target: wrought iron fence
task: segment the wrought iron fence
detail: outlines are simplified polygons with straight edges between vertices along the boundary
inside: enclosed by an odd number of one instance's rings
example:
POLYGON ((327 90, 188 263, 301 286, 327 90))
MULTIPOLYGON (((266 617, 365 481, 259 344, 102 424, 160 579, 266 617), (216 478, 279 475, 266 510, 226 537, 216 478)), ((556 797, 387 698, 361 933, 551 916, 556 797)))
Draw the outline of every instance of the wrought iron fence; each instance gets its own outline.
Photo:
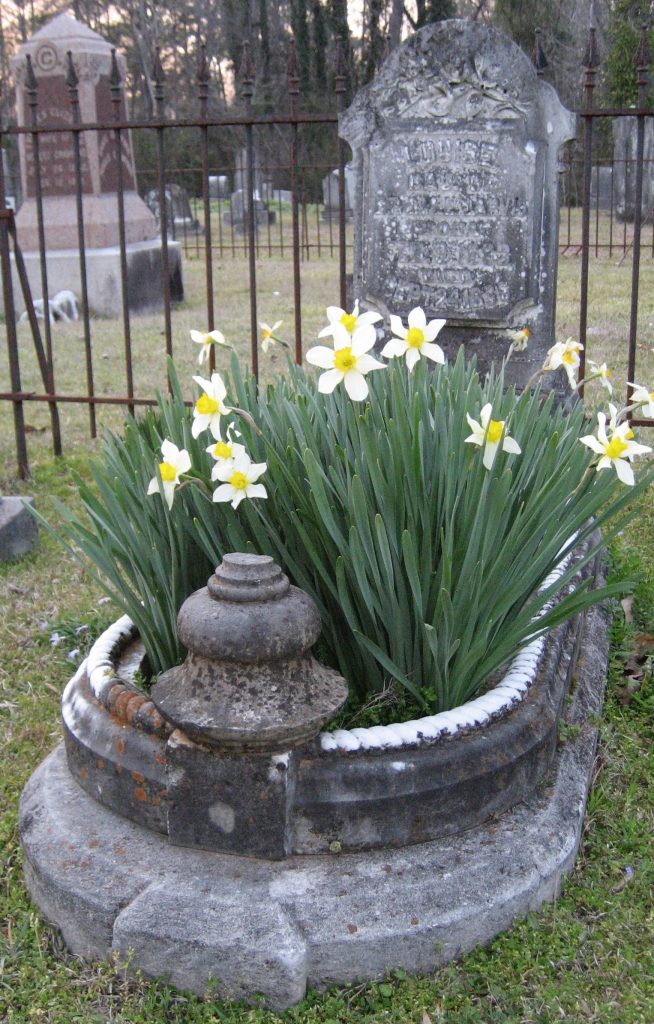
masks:
MULTIPOLYGON (((339 57, 332 112, 303 113, 295 51, 291 43, 288 61, 288 110, 280 114, 260 114, 253 109, 254 72, 246 45, 240 77, 242 112, 217 116, 208 109, 209 69, 203 49, 197 75, 198 114, 195 118, 173 119, 166 117, 165 79, 158 55, 153 69, 155 111, 152 120, 128 119, 123 103, 123 85, 114 52, 110 84, 112 117, 88 123, 81 120, 76 69, 69 53, 67 84, 71 117, 68 125, 42 123, 39 117, 39 87, 28 57, 26 88, 30 117, 27 126, 0 126, 0 146, 23 137, 32 159, 38 224, 41 297, 49 296, 41 148, 53 134, 67 137, 72 144, 87 393, 69 394, 55 383, 52 331, 49 315, 37 320, 24 260, 17 237, 13 211, 5 208, 6 186, 3 164, 0 160, 0 257, 11 390, 0 394, 0 400, 12 404, 19 475, 25 477, 29 471, 24 412, 25 403, 40 402, 49 406, 53 452, 63 451, 58 407, 65 403, 87 404, 90 436, 97 435, 96 408, 99 404, 126 406, 130 411, 154 401, 152 395, 136 395, 133 374, 132 332, 126 252, 125 185, 121 155, 126 133, 146 132, 154 135, 155 168, 139 175, 157 202, 161 248, 163 321, 166 354, 173 355, 173 339, 169 241, 180 242, 186 255, 204 262, 204 305, 208 332, 216 327, 214 262, 227 257, 242 258, 247 265, 251 366, 258 376, 257 260, 267 256, 289 258, 292 263, 294 357, 302 359, 302 262, 328 255, 337 256, 340 304, 347 306, 346 265, 351 251, 347 236, 346 145, 337 135, 338 115, 345 105, 345 70, 339 57), (82 137, 89 132, 104 133, 116 153, 116 210, 120 256, 122 334, 126 372, 126 395, 97 394, 94 383, 94 362, 87 282, 82 137), (241 234, 236 228, 233 216, 226 218, 228 200, 212 194, 210 180, 232 170, 210 164, 210 133, 239 129, 246 141, 241 174, 247 199, 241 234), (278 188, 267 195, 268 209, 277 216, 258 226, 254 212, 256 198, 255 133, 274 126, 288 136, 288 195, 278 188), (315 193, 315 177, 329 167, 308 166, 301 158, 300 137, 306 126, 320 126, 333 134, 336 155, 338 194, 335 218, 322 219, 315 193), (169 187, 190 171, 166 162, 167 139, 181 130, 194 135, 199 151, 199 167, 195 169, 196 195, 191 198, 191 220, 170 221, 169 187), (42 393, 22 389, 12 263, 26 310, 43 387, 42 393)), ((634 379, 641 255, 654 256, 654 225, 650 211, 643 208, 645 122, 654 115, 646 100, 650 60, 644 31, 635 61, 640 103, 634 108, 599 108, 595 106, 596 75, 599 61, 593 28, 582 63, 584 68, 584 103, 580 113, 582 138, 564 156, 561 250, 579 256, 581 263, 579 338, 586 345, 590 253, 629 256, 632 260, 628 380, 634 379), (607 212, 599 209, 600 171, 596 169, 593 193, 593 167, 611 166, 614 182, 621 162, 595 156, 593 146, 598 124, 628 117, 636 120, 636 147, 631 169, 633 180, 632 221, 618 221, 612 183, 607 212)), ((533 59, 538 74, 543 75, 542 50, 535 49, 533 59)), ((641 425, 654 425, 654 421, 633 420, 641 425)), ((275 166, 264 168, 272 178, 275 166)))

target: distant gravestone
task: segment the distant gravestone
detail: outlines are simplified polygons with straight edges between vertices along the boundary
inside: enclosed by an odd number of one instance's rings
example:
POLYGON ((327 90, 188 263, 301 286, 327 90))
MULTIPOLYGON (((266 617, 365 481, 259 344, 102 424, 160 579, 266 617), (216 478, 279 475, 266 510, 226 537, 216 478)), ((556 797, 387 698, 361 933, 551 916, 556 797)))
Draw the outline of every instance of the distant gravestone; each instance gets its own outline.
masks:
MULTIPOLYGON (((77 74, 80 119, 86 123, 114 121, 111 85, 112 47, 108 41, 64 12, 48 22, 23 44, 10 62, 15 83, 18 123, 21 128, 32 125, 26 61, 29 55, 37 84, 37 126, 63 129, 40 134, 39 141, 44 226, 49 295, 64 290, 82 296, 79 252, 75 160, 72 131, 73 118, 67 81, 69 51, 77 74)), ((130 131, 122 131, 119 149, 113 128, 80 132, 81 190, 83 194, 84 232, 88 305, 94 314, 118 317, 122 308, 122 279, 117 195, 119 168, 122 173, 129 309, 133 312, 155 312, 163 305, 163 259, 156 221, 136 190, 136 175, 130 131)), ((24 200, 16 218, 16 226, 34 298, 42 295, 35 157, 31 137, 21 132, 19 139, 20 170, 24 200)), ((176 301, 183 299, 182 261, 180 247, 170 243, 168 257, 171 296, 176 301)), ((115 55, 122 79, 126 76, 126 62, 120 54, 115 55)), ((14 292, 21 312, 21 294, 15 274, 14 292)), ((123 97, 118 108, 122 120, 127 116, 123 97)))
MULTIPOLYGON (((188 191, 177 183, 166 185, 165 192, 167 233, 170 238, 182 237, 188 234, 198 234, 202 229, 198 221, 192 214, 188 191)), ((154 215, 159 229, 161 224, 161 216, 159 190, 155 188, 148 191, 145 197, 146 203, 154 215)))
POLYGON ((591 172, 590 195, 590 207, 602 211, 610 211, 613 207, 613 169, 609 166, 593 165, 591 172))
MULTIPOLYGON (((246 191, 238 190, 232 194, 230 202, 230 209, 223 214, 224 223, 233 225, 234 229, 237 233, 244 233, 247 228, 247 220, 249 208, 249 197, 246 191)), ((254 200, 255 229, 259 226, 275 222, 275 211, 270 211, 255 191, 254 200)))
POLYGON ((227 175, 213 175, 208 177, 209 191, 209 197, 213 199, 224 199, 229 197, 229 183, 227 175))
MULTIPOLYGON (((236 154, 236 163, 234 181, 234 191, 247 191, 248 186, 247 169, 247 149, 243 148, 236 154)), ((256 149, 253 155, 253 188, 256 195, 261 196, 263 191, 263 177, 261 165, 256 149)))
MULTIPOLYGON (((326 221, 337 221, 339 218, 339 210, 340 206, 339 197, 339 168, 333 170, 323 178, 322 184, 323 198, 323 206, 322 219, 326 221)), ((344 198, 345 208, 345 218, 347 222, 352 219, 352 201, 348 187, 350 183, 345 175, 345 194, 344 198)))
MULTIPOLYGON (((619 117, 614 119, 612 124, 613 142, 615 206, 618 218, 624 221, 633 222, 635 216, 636 194, 637 117, 619 117)), ((654 217, 654 123, 650 117, 645 119, 642 200, 642 219, 651 221, 654 217)))
POLYGON ((552 87, 540 79, 522 50, 497 30, 458 19, 431 25, 417 32, 388 58, 374 81, 359 92, 340 121, 340 134, 352 145, 356 178, 354 292, 366 305, 405 316, 414 306, 422 306, 429 317, 446 317, 449 325, 438 337, 452 353, 462 341, 477 353, 482 370, 507 350, 506 329, 528 325, 533 335, 528 352, 510 362, 511 373, 525 379, 541 365, 544 351, 553 344, 559 212, 558 183, 560 146, 575 134, 575 117, 563 107, 552 87))

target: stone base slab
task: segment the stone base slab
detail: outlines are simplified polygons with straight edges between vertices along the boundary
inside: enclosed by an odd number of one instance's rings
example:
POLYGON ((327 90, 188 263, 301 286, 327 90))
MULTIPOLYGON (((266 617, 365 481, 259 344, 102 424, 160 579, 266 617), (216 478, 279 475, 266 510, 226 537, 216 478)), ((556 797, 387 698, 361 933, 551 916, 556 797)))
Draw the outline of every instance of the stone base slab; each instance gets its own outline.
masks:
POLYGON ((379 977, 395 969, 425 973, 496 936, 518 919, 558 896, 562 875, 574 866, 591 776, 608 661, 607 614, 597 607, 587 613, 576 685, 566 718, 575 728, 557 753, 549 778, 530 798, 481 826, 452 837, 393 850, 300 857, 274 862, 174 847, 162 836, 114 814, 94 801, 72 780, 62 744, 37 768, 22 794, 19 827, 25 854, 25 876, 29 890, 46 918, 60 929, 70 950, 87 958, 106 957, 115 950, 135 968, 199 994, 251 999, 258 992, 277 1011, 300 1001, 308 987, 322 989, 332 984, 379 977))
POLYGON ((24 504, 33 504, 33 499, 29 497, 11 496, 7 497, 0 496, 0 562, 4 562, 18 559, 29 553, 37 541, 38 533, 36 521, 24 504))
MULTIPOLYGON (((148 240, 126 246, 129 308, 131 313, 144 314, 157 312, 163 308, 162 261, 161 239, 148 240)), ((92 315, 111 318, 122 315, 122 300, 120 250, 118 246, 86 250, 86 268, 89 307, 92 315)), ((81 280, 79 255, 75 249, 48 250, 47 257, 48 291, 50 299, 60 290, 71 290, 81 301, 81 280)), ((168 248, 170 288, 172 302, 181 302, 184 298, 181 244, 169 240, 168 248)), ((23 253, 33 299, 41 298, 41 273, 39 252, 32 251, 23 253)), ((25 310, 22 292, 12 256, 12 281, 17 315, 25 310)))

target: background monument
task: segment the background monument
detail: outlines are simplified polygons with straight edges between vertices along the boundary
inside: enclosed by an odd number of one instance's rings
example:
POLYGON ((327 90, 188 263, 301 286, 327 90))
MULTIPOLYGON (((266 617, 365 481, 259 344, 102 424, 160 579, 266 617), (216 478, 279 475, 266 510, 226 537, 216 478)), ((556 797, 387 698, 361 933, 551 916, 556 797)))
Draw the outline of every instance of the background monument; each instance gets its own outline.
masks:
MULTIPOLYGON (((66 81, 68 66, 67 53, 71 50, 77 78, 81 122, 112 122, 114 117, 111 89, 111 45, 96 33, 66 14, 59 14, 20 48, 10 64, 16 84, 18 125, 28 127, 32 124, 26 77, 28 54, 37 80, 37 126, 69 126, 73 123, 70 96, 66 81)), ((80 133, 83 204, 89 304, 93 313, 110 316, 119 315, 121 308, 118 208, 117 204, 118 158, 114 130, 109 129, 80 133)), ((80 298, 80 284, 73 134, 65 131, 40 134, 40 162, 49 289, 51 293, 70 288, 80 298)), ((162 275, 161 244, 155 219, 136 191, 136 175, 130 133, 120 133, 127 251, 129 306, 133 312, 154 311, 162 305, 162 275)), ((25 256, 33 297, 41 296, 36 181, 32 140, 28 135, 20 135, 19 149, 24 202, 16 217, 18 239, 25 256)), ((173 300, 183 299, 181 251, 174 243, 168 245, 173 300)), ((125 76, 125 61, 117 57, 121 78, 125 76)), ((126 117, 123 98, 121 116, 126 117)))
POLYGON ((558 181, 560 146, 575 135, 575 117, 562 106, 552 86, 542 81, 521 49, 495 29, 455 19, 420 29, 388 58, 374 81, 359 92, 341 120, 340 133, 353 147, 356 178, 354 293, 366 305, 405 316, 415 306, 423 306, 428 317, 447 318, 448 324, 437 339, 452 355, 462 342, 477 355, 481 370, 507 350, 507 329, 528 326, 533 334, 529 349, 509 365, 510 374, 526 380, 541 364, 554 339, 556 276, 559 214, 558 181))

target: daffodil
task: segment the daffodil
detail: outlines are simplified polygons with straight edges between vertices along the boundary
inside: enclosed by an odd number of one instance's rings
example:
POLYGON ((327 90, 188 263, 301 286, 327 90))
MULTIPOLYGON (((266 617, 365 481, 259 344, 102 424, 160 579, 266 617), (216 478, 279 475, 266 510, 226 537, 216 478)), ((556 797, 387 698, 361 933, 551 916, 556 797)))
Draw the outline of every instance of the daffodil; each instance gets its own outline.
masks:
POLYGON ((611 372, 606 363, 599 365, 592 361, 589 361, 589 374, 587 374, 587 380, 595 379, 599 379, 602 385, 608 390, 609 394, 612 394, 613 388, 609 378, 611 377, 611 372))
POLYGON ((231 348, 226 341, 224 336, 220 331, 216 330, 209 332, 202 332, 191 329, 190 334, 192 341, 201 346, 198 361, 199 364, 209 360, 211 346, 216 345, 231 348))
POLYGON ((555 344, 548 352, 546 361, 543 366, 543 371, 553 371, 562 366, 567 374, 570 387, 576 391, 576 372, 580 364, 579 353, 583 350, 584 346, 570 338, 565 343, 561 342, 555 344))
POLYGON ((351 314, 339 307, 331 306, 326 309, 329 324, 319 332, 319 337, 335 336, 334 330, 335 326, 340 325, 351 335, 363 326, 371 328, 375 324, 384 318, 380 313, 370 310, 359 313, 359 300, 357 299, 351 314))
POLYGON ((631 397, 631 402, 635 405, 642 406, 641 411, 645 418, 654 418, 654 391, 649 391, 645 386, 631 383, 629 385, 633 390, 631 397))
POLYGON ((381 354, 387 358, 405 355, 408 369, 412 371, 422 355, 438 364, 444 364, 445 358, 443 351, 437 344, 433 344, 434 340, 447 321, 443 319, 435 319, 427 322, 426 316, 421 307, 415 307, 408 315, 408 328, 404 327, 401 318, 396 315, 390 315, 391 328, 395 336, 385 346, 381 354))
POLYGON ((342 324, 335 323, 333 327, 334 349, 323 346, 317 346, 307 350, 306 357, 308 362, 326 370, 319 378, 318 388, 321 393, 331 393, 342 380, 349 397, 354 401, 364 400, 368 394, 368 386, 364 376, 370 371, 382 368, 386 366, 367 353, 375 343, 375 332, 371 325, 366 324, 356 329, 352 335, 342 324))
POLYGON ((528 341, 531 333, 529 328, 525 327, 517 330, 509 330, 507 333, 511 343, 511 348, 515 351, 521 352, 526 350, 528 346, 528 341))
POLYGON ((483 464, 486 469, 491 469, 495 459, 497 450, 500 445, 503 451, 512 454, 521 454, 521 449, 515 440, 505 433, 505 421, 496 421, 491 418, 492 406, 489 402, 481 410, 479 422, 473 419, 470 415, 466 414, 467 421, 473 433, 465 439, 465 443, 472 443, 484 447, 483 464))
POLYGON ((209 429, 216 439, 220 439, 220 417, 229 413, 232 410, 223 403, 227 392, 220 374, 213 373, 210 381, 195 375, 193 379, 203 391, 195 404, 193 411, 192 437, 197 438, 202 431, 209 429))
POLYGON ((163 461, 158 464, 160 481, 157 475, 150 480, 147 495, 161 492, 170 510, 173 503, 175 489, 180 482, 179 478, 180 474, 187 472, 191 469, 191 460, 188 452, 184 449, 180 449, 169 440, 164 440, 161 446, 163 461))
POLYGON ((252 463, 248 455, 243 451, 236 456, 233 461, 228 461, 218 464, 215 468, 216 472, 215 479, 223 481, 213 494, 213 502, 231 502, 234 510, 244 498, 267 498, 267 492, 265 486, 256 482, 266 470, 267 466, 266 462, 258 464, 252 463))
POLYGON ((215 481, 218 477, 218 470, 226 463, 232 463, 236 457, 246 452, 244 445, 233 440, 233 436, 240 436, 240 434, 234 430, 234 424, 232 421, 227 428, 225 439, 219 436, 217 440, 206 448, 206 450, 216 462, 212 470, 211 479, 215 481))
POLYGON ((637 455, 650 453, 651 449, 632 440, 634 435, 628 422, 624 422, 613 429, 609 438, 606 428, 606 416, 603 412, 599 412, 597 437, 588 434, 580 439, 581 443, 589 447, 592 451, 601 456, 597 464, 597 472, 612 466, 622 483, 629 486, 634 486, 634 476, 630 461, 637 455))
POLYGON ((286 344, 275 337, 275 333, 282 325, 283 321, 277 321, 271 326, 261 321, 259 325, 261 331, 261 346, 264 353, 267 353, 270 346, 277 343, 286 344))

